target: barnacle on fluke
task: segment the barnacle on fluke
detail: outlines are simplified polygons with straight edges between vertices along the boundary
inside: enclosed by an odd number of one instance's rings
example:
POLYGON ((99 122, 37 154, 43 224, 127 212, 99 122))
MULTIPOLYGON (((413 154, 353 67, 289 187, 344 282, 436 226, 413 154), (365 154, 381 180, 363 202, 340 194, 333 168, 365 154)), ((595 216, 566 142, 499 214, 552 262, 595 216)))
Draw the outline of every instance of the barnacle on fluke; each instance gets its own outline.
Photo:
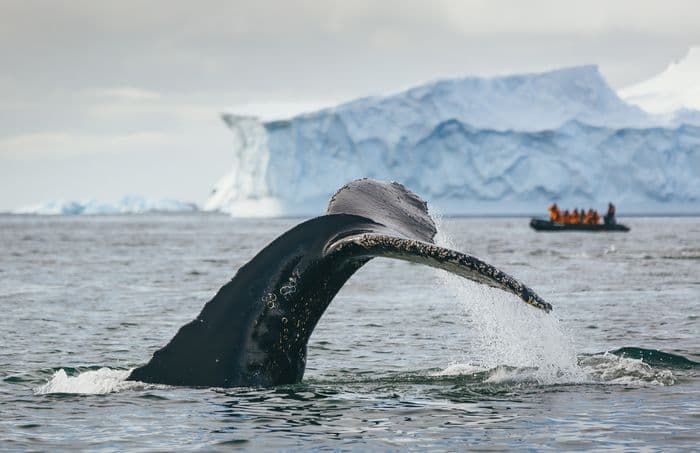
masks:
POLYGON ((195 320, 183 326, 167 345, 155 353, 150 361, 132 372, 129 379, 147 382, 177 385, 229 387, 236 386, 266 386, 299 382, 304 375, 307 343, 315 326, 335 295, 356 270, 375 257, 395 258, 440 268, 469 279, 513 293, 529 304, 546 311, 552 307, 530 289, 509 275, 473 256, 437 246, 433 243, 436 227, 428 212, 427 203, 399 183, 361 179, 349 183, 334 193, 328 205, 327 214, 301 223, 274 240, 239 270, 231 281, 222 287, 195 320))

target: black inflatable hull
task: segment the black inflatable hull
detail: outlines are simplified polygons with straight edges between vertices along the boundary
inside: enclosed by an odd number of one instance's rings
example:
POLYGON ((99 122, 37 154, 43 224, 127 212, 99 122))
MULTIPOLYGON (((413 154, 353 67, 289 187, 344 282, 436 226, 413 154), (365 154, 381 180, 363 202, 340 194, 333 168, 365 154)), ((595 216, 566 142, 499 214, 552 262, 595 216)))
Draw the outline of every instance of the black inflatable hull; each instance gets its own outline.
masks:
POLYGON ((554 231, 558 232, 563 231, 575 231, 598 232, 612 231, 613 232, 628 232, 630 228, 622 224, 599 224, 595 225, 587 224, 574 224, 554 223, 548 220, 536 219, 531 219, 530 226, 537 231, 554 231))

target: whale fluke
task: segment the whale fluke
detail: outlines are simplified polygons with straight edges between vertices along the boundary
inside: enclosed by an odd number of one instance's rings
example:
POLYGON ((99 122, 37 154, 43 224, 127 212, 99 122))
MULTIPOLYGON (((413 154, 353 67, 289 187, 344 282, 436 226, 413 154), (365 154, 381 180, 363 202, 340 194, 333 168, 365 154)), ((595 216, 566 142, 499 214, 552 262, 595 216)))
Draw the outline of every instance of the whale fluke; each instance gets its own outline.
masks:
POLYGON ((361 178, 346 185, 332 195, 326 214, 297 225, 274 240, 239 270, 230 282, 223 286, 195 319, 182 327, 168 344, 156 352, 148 363, 131 371, 130 380, 177 385, 226 387, 241 386, 269 386, 301 382, 305 368, 307 344, 313 330, 330 302, 347 280, 362 266, 376 256, 405 260, 443 269, 469 279, 513 293, 529 304, 548 312, 551 306, 518 280, 473 256, 437 246, 433 242, 437 229, 429 214, 426 202, 400 184, 361 178))

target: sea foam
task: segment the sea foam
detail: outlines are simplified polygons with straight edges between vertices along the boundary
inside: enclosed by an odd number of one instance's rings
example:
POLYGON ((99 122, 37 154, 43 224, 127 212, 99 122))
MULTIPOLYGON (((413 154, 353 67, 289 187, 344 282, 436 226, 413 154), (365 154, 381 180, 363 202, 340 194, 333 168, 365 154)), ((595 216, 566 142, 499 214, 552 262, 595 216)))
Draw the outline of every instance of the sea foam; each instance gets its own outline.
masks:
POLYGON ((145 384, 139 382, 126 380, 131 370, 117 370, 104 367, 97 370, 84 371, 74 376, 68 375, 64 369, 58 369, 48 382, 34 390, 35 394, 48 394, 57 393, 80 394, 103 394, 138 388, 143 388, 145 384))

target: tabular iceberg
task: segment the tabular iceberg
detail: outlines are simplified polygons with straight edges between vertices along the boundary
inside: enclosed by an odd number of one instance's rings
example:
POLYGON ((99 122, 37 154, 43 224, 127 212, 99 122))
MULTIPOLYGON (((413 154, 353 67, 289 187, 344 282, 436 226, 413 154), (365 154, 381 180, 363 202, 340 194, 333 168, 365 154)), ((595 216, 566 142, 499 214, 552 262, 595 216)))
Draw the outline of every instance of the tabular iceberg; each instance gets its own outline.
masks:
POLYGON ((629 211, 646 212, 700 210, 700 127, 680 125, 622 101, 592 65, 542 73, 493 78, 470 78, 434 82, 392 96, 367 98, 281 121, 262 122, 252 117, 224 114, 223 119, 234 133, 234 169, 218 183, 204 209, 224 211, 237 216, 309 215, 321 213, 333 190, 349 180, 364 177, 402 181, 445 214, 521 213, 542 210, 545 204, 554 201, 582 207, 599 206, 611 199, 629 211))

